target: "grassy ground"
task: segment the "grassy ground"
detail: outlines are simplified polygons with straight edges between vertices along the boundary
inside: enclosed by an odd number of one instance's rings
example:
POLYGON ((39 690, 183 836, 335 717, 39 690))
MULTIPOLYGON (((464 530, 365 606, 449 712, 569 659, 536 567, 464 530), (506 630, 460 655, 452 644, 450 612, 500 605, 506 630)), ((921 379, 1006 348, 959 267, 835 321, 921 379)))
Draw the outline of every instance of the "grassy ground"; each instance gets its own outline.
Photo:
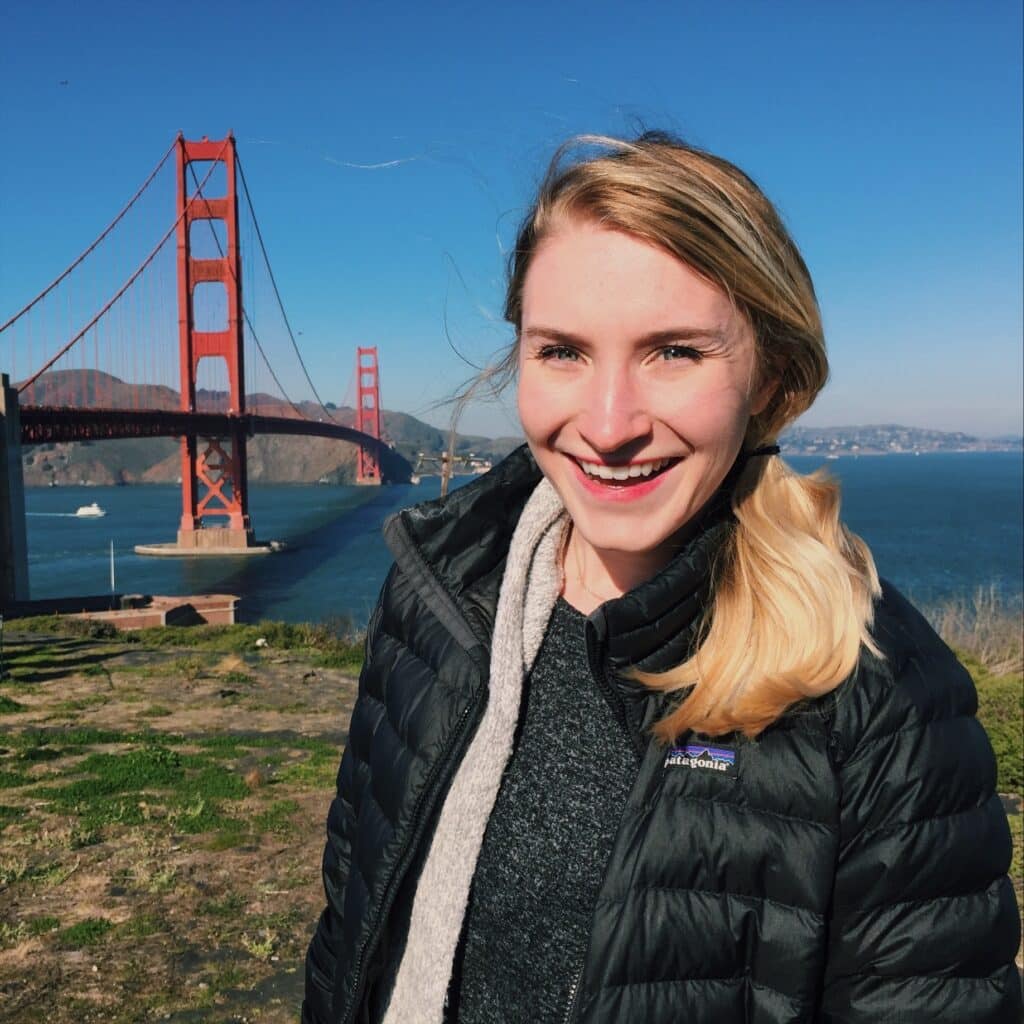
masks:
POLYGON ((4 654, 10 676, 0 686, 0 1018, 13 1024, 101 1021, 294 1021, 301 998, 303 957, 323 899, 319 871, 326 812, 354 695, 353 652, 331 636, 285 629, 274 646, 254 646, 273 629, 244 627, 238 630, 201 630, 121 642, 98 629, 99 636, 7 632, 4 654))
MULTIPOLYGON (((7 631, 4 653, 9 676, 0 683, 0 1019, 13 1024, 105 1022, 293 1022, 302 996, 302 959, 323 900, 319 869, 327 807, 354 697, 362 646, 340 628, 274 625, 156 630, 121 636, 107 626, 67 620, 23 620, 7 631)), ((985 644, 971 646, 971 626, 961 621, 954 639, 980 690, 980 713, 999 756, 1001 791, 1021 794, 1022 694, 1019 656, 1003 642, 1018 626, 1005 629, 996 643, 990 623, 983 631, 985 644)), ((1021 814, 1010 814, 1015 850, 1012 874, 1022 900, 1021 814)))

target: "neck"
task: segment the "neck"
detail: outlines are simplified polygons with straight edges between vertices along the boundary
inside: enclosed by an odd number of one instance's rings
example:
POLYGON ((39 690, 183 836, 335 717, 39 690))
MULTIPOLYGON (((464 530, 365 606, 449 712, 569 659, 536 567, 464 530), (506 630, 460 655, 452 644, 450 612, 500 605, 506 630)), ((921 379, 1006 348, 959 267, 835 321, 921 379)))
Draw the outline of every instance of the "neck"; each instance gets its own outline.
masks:
POLYGON ((563 596, 567 602, 584 614, 588 614, 601 604, 619 597, 654 575, 664 567, 671 557, 671 549, 660 548, 650 552, 636 553, 603 550, 591 545, 573 528, 563 554, 563 573, 564 577, 563 596))

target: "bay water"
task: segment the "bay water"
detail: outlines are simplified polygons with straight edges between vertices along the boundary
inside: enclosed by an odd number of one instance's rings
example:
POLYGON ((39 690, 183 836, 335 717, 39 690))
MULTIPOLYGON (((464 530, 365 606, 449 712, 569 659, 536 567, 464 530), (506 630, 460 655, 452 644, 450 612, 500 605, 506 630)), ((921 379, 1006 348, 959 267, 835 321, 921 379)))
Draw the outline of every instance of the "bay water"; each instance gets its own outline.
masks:
MULTIPOLYGON (((110 545, 113 541, 116 592, 162 594, 232 593, 239 596, 238 617, 242 622, 270 618, 294 622, 348 619, 356 629, 365 625, 392 559, 379 532, 384 518, 396 510, 439 495, 439 479, 427 476, 419 486, 403 485, 376 488, 332 486, 254 486, 250 494, 250 512, 258 539, 285 541, 285 552, 241 558, 158 558, 135 555, 133 545, 174 540, 180 515, 180 490, 177 486, 64 487, 26 490, 30 586, 32 598, 106 593, 110 591, 110 545), (93 501, 107 511, 105 518, 75 518, 74 510, 93 501)), ((786 461, 803 473, 824 465, 843 485, 843 520, 871 546, 881 573, 921 605, 971 595, 978 587, 993 588, 1012 605, 1021 603, 1024 550, 1024 462, 1020 453, 969 453, 848 457, 826 462, 814 456, 793 456, 786 461)), ((474 478, 456 478, 455 487, 474 478)))

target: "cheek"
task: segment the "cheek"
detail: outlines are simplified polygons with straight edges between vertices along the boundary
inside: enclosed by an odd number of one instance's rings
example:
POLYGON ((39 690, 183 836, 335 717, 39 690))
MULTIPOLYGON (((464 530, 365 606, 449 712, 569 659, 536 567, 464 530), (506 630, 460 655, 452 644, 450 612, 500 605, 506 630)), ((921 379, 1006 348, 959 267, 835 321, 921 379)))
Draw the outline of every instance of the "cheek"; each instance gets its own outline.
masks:
POLYGON ((537 420, 541 405, 538 401, 535 389, 531 388, 528 383, 521 379, 517 391, 517 409, 521 425, 529 438, 534 434, 538 426, 537 420))
POLYGON ((677 425, 677 432, 695 446, 713 448, 719 445, 726 448, 730 447, 744 436, 750 416, 749 398, 744 390, 730 383, 724 383, 717 387, 707 387, 677 395, 665 417, 667 421, 677 425))
POLYGON ((556 427, 565 407, 565 388, 558 388, 558 382, 545 381, 538 379, 540 375, 533 372, 531 368, 525 368, 520 371, 517 393, 517 408, 521 424, 529 439, 533 440, 539 435, 544 435, 556 427))

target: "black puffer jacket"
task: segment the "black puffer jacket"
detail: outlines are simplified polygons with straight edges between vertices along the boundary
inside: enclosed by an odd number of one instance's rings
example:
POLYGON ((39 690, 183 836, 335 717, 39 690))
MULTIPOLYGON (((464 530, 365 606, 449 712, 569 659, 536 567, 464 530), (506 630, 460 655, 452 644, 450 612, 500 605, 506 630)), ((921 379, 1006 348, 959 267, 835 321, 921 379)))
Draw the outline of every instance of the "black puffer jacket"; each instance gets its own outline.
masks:
MULTIPOLYGON (((1009 880, 1010 837, 997 795, 993 754, 975 715, 976 697, 970 677, 915 610, 888 586, 876 610, 875 635, 886 660, 866 656, 855 676, 830 696, 784 716, 755 741, 724 742, 736 755, 728 771, 673 767, 646 730, 666 709, 663 699, 620 675, 631 664, 657 670, 682 660, 707 595, 708 561, 728 522, 711 527, 657 578, 592 614, 587 631, 592 668, 635 745, 639 769, 594 909, 590 945, 567 1019, 594 1024, 845 1022, 1018 1022, 1021 984, 1013 960, 1019 940, 1019 918, 1009 880)), ((401 956, 415 885, 444 794, 486 702, 490 639, 506 551, 520 511, 540 476, 522 449, 485 477, 439 501, 400 513, 385 530, 396 561, 369 627, 366 661, 329 819, 324 869, 327 904, 308 953, 304 1023, 380 1022, 401 956)))

